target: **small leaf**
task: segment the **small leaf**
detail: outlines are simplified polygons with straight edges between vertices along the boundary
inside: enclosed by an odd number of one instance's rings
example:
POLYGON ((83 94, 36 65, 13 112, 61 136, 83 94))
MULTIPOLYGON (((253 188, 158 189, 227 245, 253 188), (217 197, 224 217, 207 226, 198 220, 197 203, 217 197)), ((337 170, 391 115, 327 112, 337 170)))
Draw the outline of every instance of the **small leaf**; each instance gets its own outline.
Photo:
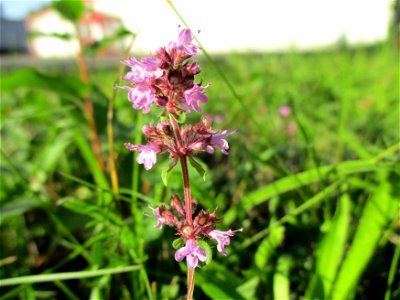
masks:
POLYGON ((275 272, 273 276, 273 289, 274 299, 286 300, 290 300, 290 277, 289 275, 291 266, 293 262, 292 258, 288 256, 280 256, 278 260, 275 272))
POLYGON ((192 156, 189 156, 189 159, 190 163, 196 170, 202 179, 205 181, 205 173, 206 173, 204 169, 199 162, 195 160, 192 156))
POLYGON ((165 186, 168 186, 169 176, 170 178, 171 172, 176 165, 177 163, 178 162, 174 160, 168 167, 168 168, 163 170, 161 174, 161 177, 163 182, 165 186))
POLYGON ((206 252, 207 258, 205 262, 206 266, 207 265, 212 261, 212 250, 208 243, 206 241, 202 240, 197 240, 196 242, 199 247, 200 247, 206 252))
POLYGON ((175 118, 176 119, 178 123, 183 124, 185 123, 186 119, 186 115, 185 113, 181 113, 178 117, 178 118, 179 119, 175 118))
POLYGON ((33 39, 39 37, 50 37, 57 38, 63 40, 69 41, 70 40, 74 37, 71 33, 65 32, 67 33, 62 33, 54 32, 50 33, 35 31, 32 31, 28 32, 28 39, 33 39))
POLYGON ((182 248, 185 244, 184 240, 181 236, 180 238, 176 239, 172 242, 172 247, 177 250, 178 249, 182 248))
POLYGON ((73 22, 77 22, 85 12, 85 7, 84 3, 80 0, 76 0, 72 1, 68 0, 61 0, 57 1, 54 1, 52 4, 53 8, 56 9, 59 14, 66 19, 73 22))
POLYGON ((90 55, 94 55, 96 54, 103 49, 104 49, 110 46, 114 43, 128 36, 135 36, 135 34, 127 29, 123 27, 120 27, 116 33, 110 36, 105 37, 101 40, 95 42, 84 49, 85 53, 90 55))

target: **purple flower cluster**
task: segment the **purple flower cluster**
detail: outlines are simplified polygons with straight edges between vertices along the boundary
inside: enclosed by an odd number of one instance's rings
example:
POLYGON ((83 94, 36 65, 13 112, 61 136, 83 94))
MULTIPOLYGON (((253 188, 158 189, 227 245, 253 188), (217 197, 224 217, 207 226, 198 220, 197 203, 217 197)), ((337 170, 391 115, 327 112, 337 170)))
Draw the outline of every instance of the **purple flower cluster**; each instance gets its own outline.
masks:
POLYGON ((157 220, 156 228, 161 229, 164 224, 172 227, 176 227, 177 233, 179 235, 186 241, 186 245, 180 249, 175 254, 175 259, 178 261, 182 261, 184 257, 186 257, 188 267, 195 268, 198 264, 198 260, 203 262, 206 260, 207 256, 204 250, 200 246, 196 244, 196 240, 201 236, 213 239, 217 242, 217 250, 226 256, 225 246, 230 245, 230 237, 234 237, 235 233, 243 229, 223 231, 217 230, 215 225, 223 220, 216 217, 217 209, 212 212, 201 210, 194 219, 193 224, 188 224, 185 217, 185 211, 182 206, 181 201, 177 195, 173 195, 171 198, 171 206, 174 210, 175 214, 171 211, 167 209, 165 205, 161 204, 158 208, 151 208, 152 211, 157 220))
POLYGON ((174 133, 168 121, 162 121, 156 126, 152 125, 143 127, 143 132, 147 141, 147 145, 133 145, 127 142, 125 146, 128 150, 140 152, 137 158, 137 162, 144 165, 145 169, 148 170, 156 163, 158 154, 165 152, 169 152, 170 156, 173 160, 173 166, 177 163, 178 158, 182 155, 191 156, 200 152, 206 152, 213 154, 216 148, 220 149, 222 153, 227 155, 229 150, 229 146, 225 138, 236 132, 225 130, 212 130, 211 126, 207 124, 208 120, 204 117, 202 122, 198 123, 193 126, 187 125, 179 132, 182 145, 178 144, 174 133))
POLYGON ((172 160, 169 171, 180 161, 184 175, 185 193, 185 203, 184 207, 178 196, 171 197, 171 206, 174 211, 169 211, 163 203, 156 208, 151 208, 157 221, 155 227, 161 229, 164 224, 176 228, 177 233, 186 244, 175 252, 175 260, 182 261, 186 256, 186 261, 189 268, 195 268, 200 261, 204 263, 207 259, 206 251, 196 242, 205 237, 217 241, 217 250, 226 256, 225 246, 230 245, 230 237, 243 229, 222 231, 216 229, 216 223, 222 221, 216 215, 217 209, 212 213, 202 210, 194 217, 192 208, 196 205, 195 200, 191 198, 186 161, 188 157, 192 162, 198 153, 205 152, 213 155, 218 148, 226 156, 229 152, 229 145, 226 138, 237 131, 217 130, 212 129, 210 118, 206 116, 199 123, 192 125, 187 124, 180 127, 177 120, 181 114, 188 114, 193 111, 201 112, 200 103, 208 103, 208 97, 203 93, 210 84, 204 85, 194 82, 194 76, 201 71, 196 62, 190 59, 198 52, 199 47, 193 43, 193 35, 189 29, 180 29, 178 41, 170 42, 167 47, 158 48, 154 56, 138 59, 132 57, 122 62, 130 68, 123 78, 130 86, 115 86, 128 92, 128 98, 134 109, 147 113, 155 106, 161 108, 163 120, 156 125, 152 124, 143 127, 142 131, 146 139, 146 144, 142 145, 124 144, 129 151, 138 151, 137 162, 144 165, 145 170, 151 169, 157 161, 157 156, 162 153, 167 152, 172 160))
POLYGON ((196 54, 199 48, 197 45, 192 44, 193 37, 189 29, 182 29, 179 34, 179 38, 177 42, 172 42, 166 47, 159 48, 154 56, 150 57, 145 57, 138 61, 134 56, 122 62, 132 69, 122 78, 127 82, 133 86, 116 86, 116 88, 122 89, 128 91, 128 98, 132 103, 134 109, 140 110, 144 113, 148 113, 153 104, 160 107, 164 108, 165 114, 172 114, 176 116, 183 112, 189 113, 193 110, 200 112, 199 102, 205 103, 209 100, 203 91, 210 85, 202 86, 198 84, 194 83, 194 76, 200 72, 200 69, 196 62, 190 60, 191 57, 196 54))

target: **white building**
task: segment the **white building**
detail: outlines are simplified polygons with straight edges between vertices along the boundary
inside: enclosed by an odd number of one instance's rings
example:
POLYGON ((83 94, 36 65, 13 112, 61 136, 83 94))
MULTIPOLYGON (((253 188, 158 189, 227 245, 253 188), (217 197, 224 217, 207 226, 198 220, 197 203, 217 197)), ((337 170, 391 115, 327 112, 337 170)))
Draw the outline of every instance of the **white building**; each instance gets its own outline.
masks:
MULTIPOLYGON (((29 39, 28 46, 31 54, 42 58, 75 56, 79 50, 79 44, 74 27, 71 22, 64 19, 52 8, 47 7, 35 12, 28 16, 25 21, 25 25, 27 30, 31 35, 36 33, 35 37, 29 39), (51 35, 54 34, 65 35, 69 35, 73 38, 67 39, 62 39, 51 35)), ((82 38, 82 42, 84 46, 88 46, 107 37, 113 36, 122 25, 120 18, 110 16, 104 13, 101 13, 94 10, 85 14, 82 18, 79 23, 78 29, 82 38)), ((100 51, 100 55, 114 54, 122 51, 124 47, 123 44, 114 44, 100 51)))

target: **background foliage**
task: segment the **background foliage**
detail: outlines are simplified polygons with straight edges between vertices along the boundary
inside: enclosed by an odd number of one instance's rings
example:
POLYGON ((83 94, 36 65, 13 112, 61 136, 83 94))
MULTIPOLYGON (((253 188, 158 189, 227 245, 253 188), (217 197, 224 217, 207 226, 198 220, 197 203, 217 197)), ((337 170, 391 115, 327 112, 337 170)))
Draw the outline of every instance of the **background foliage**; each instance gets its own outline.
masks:
MULTIPOLYGON (((389 42, 368 47, 350 48, 343 44, 313 53, 238 54, 200 59, 203 81, 213 83, 208 90, 209 102, 203 110, 214 117, 217 127, 240 130, 230 139, 231 154, 200 157, 207 167, 206 182, 191 169, 193 195, 206 210, 219 206, 219 215, 225 217, 221 229, 244 227, 244 232, 233 239, 225 259, 216 253, 211 264, 196 272, 195 297, 199 299, 308 299, 394 299, 400 296, 400 288, 392 283, 398 281, 399 235, 399 113, 397 51, 389 42), (289 104, 293 113, 287 118, 279 117, 279 107, 289 104)), ((1 86, 1 242, 0 299, 175 299, 185 294, 185 267, 173 260, 172 231, 154 229, 155 220, 145 215, 173 192, 182 194, 181 174, 175 170, 166 188, 159 175, 169 162, 161 158, 151 172, 145 172, 123 146, 124 142, 140 143, 142 125, 157 119, 154 111, 144 117, 132 109, 123 92, 114 92, 113 85, 120 79, 119 61, 117 57, 114 68, 103 69, 101 57, 96 59, 98 68, 91 69, 89 78, 82 77, 82 66, 61 69, 25 68, 3 74, 1 86), (104 169, 93 149, 93 129, 86 102, 91 101, 104 169)), ((59 5, 59 9, 73 23, 80 17, 84 8, 59 5)))

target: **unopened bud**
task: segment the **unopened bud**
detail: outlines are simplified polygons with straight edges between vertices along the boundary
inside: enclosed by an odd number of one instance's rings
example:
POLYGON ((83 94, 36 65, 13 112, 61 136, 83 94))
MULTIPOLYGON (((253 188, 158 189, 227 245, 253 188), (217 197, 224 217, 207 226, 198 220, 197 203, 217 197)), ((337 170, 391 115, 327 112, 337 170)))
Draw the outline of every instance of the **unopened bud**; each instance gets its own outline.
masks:
POLYGON ((181 217, 185 216, 185 212, 183 207, 181 201, 177 195, 173 195, 172 197, 171 195, 171 206, 174 210, 178 212, 181 217))

